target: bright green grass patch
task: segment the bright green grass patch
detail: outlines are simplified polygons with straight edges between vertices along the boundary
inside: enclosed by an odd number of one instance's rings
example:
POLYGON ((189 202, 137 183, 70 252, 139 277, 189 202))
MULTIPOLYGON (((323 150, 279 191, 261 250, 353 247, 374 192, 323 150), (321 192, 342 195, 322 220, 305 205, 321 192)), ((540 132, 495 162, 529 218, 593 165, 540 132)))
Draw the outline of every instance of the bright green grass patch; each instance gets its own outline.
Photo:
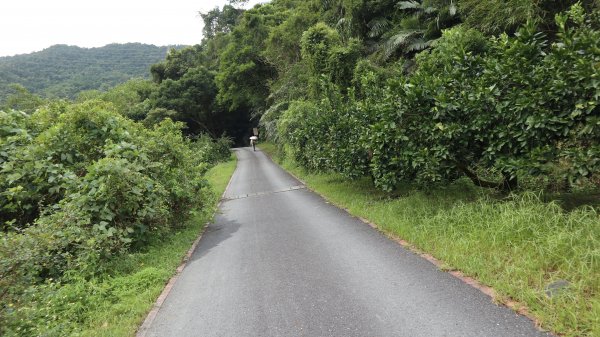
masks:
POLYGON ((223 194, 236 167, 236 155, 232 154, 229 161, 218 165, 213 168, 207 172, 206 177, 210 183, 216 195, 220 197, 223 194))
POLYGON ((23 316, 28 318, 29 322, 23 322, 28 326, 33 327, 32 335, 55 336, 133 336, 167 282, 181 262, 183 257, 208 221, 213 217, 219 197, 223 193, 236 165, 235 155, 228 162, 217 165, 208 172, 206 176, 214 192, 214 196, 203 212, 199 212, 180 230, 151 242, 145 250, 118 257, 106 270, 111 270, 110 274, 99 275, 96 279, 85 279, 75 275, 70 276, 69 282, 63 283, 48 282, 46 285, 33 288, 26 301, 30 306, 20 309, 28 311, 23 316))
POLYGON ((392 195, 377 191, 368 179, 350 181, 336 174, 309 174, 289 160, 276 157, 276 148, 270 144, 261 144, 260 148, 271 155, 285 168, 306 182, 309 187, 324 195, 330 201, 349 210, 353 214, 374 222, 384 231, 398 236, 410 242, 419 249, 440 259, 450 269, 457 269, 496 289, 500 301, 511 298, 525 304, 539 320, 544 328, 569 336, 600 336, 600 216, 593 208, 580 208, 566 213, 557 203, 541 203, 539 196, 529 193, 502 200, 494 197, 490 191, 477 188, 465 180, 446 187, 424 192, 407 187, 392 195), (546 294, 546 287, 556 280, 568 280, 570 286, 550 299, 546 294))

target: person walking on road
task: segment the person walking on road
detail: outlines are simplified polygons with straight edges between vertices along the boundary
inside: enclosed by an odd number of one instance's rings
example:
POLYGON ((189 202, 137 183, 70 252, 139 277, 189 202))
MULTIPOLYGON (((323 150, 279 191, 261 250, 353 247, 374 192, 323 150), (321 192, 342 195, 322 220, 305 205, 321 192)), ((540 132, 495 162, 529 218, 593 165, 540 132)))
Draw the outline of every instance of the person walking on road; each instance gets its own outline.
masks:
POLYGON ((250 138, 250 142, 253 148, 253 151, 256 151, 256 143, 258 139, 258 137, 256 136, 251 136, 250 138))

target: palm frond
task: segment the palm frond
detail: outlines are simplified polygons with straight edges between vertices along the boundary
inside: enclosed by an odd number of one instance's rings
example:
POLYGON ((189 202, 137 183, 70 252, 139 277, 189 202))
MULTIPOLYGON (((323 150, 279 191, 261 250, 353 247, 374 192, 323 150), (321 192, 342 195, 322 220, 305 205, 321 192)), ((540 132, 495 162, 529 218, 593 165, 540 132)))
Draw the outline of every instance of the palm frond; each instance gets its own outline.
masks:
POLYGON ((421 51, 426 49, 430 47, 431 45, 432 40, 426 40, 422 38, 418 38, 416 39, 415 39, 407 45, 404 49, 404 50, 408 52, 421 51))
POLYGON ((417 38, 421 37, 423 33, 421 30, 414 30, 412 31, 403 31, 396 34, 390 37, 383 45, 383 49, 384 59, 388 58, 392 55, 400 48, 408 45, 417 38))
POLYGON ((369 27, 368 37, 372 38, 380 36, 384 34, 387 29, 391 26, 391 21, 384 17, 379 17, 370 21, 367 26, 369 27))
POLYGON ((396 5, 397 8, 402 10, 407 9, 420 9, 422 5, 420 2, 414 0, 411 0, 407 1, 399 1, 396 5))

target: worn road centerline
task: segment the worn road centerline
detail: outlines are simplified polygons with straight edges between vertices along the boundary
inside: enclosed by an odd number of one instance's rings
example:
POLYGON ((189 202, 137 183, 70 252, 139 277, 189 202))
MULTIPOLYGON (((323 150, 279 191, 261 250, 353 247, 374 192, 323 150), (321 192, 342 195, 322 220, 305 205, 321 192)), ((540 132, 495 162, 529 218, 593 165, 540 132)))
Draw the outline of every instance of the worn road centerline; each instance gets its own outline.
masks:
POLYGON ((267 191, 251 193, 248 194, 238 195, 227 197, 223 197, 221 200, 225 201, 232 200, 242 199, 250 197, 267 195, 286 192, 298 190, 302 189, 306 189, 306 186, 302 185, 298 185, 294 186, 291 186, 283 189, 271 191, 267 191))

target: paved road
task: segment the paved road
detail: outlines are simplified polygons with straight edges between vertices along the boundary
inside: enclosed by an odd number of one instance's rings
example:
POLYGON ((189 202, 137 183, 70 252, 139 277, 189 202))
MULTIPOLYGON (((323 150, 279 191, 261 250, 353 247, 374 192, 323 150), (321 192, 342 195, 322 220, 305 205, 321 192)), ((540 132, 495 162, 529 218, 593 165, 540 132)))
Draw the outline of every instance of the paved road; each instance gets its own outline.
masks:
POLYGON ((147 336, 316 336, 379 336, 434 337, 438 336, 483 337, 549 336, 536 330, 532 322, 506 308, 494 305, 486 295, 438 269, 429 262, 406 250, 374 229, 325 202, 322 198, 303 188, 301 183, 276 166, 262 152, 245 148, 236 150, 238 165, 215 223, 209 226, 192 257, 147 331, 147 336))

